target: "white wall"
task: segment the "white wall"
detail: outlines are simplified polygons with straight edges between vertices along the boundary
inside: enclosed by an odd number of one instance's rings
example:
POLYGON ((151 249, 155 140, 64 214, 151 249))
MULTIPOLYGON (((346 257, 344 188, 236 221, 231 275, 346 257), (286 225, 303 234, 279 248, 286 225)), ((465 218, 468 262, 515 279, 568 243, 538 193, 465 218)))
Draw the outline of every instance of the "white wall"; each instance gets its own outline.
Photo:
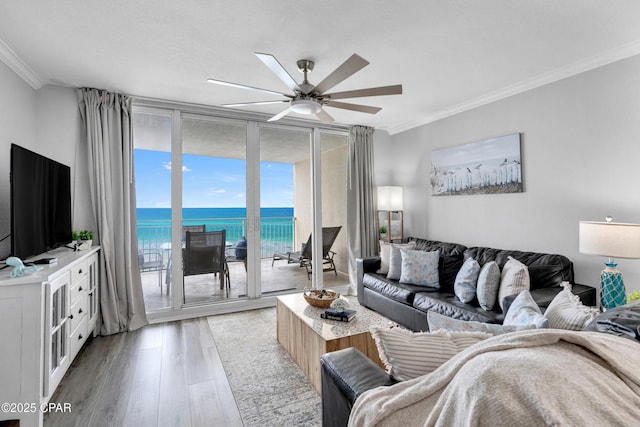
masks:
MULTIPOLYGON (((36 146, 36 92, 3 63, 0 62, 0 111, 0 239, 10 234, 10 147, 12 142, 33 150, 36 146)), ((10 254, 11 238, 7 239, 0 243, 0 259, 4 259, 10 254)))
MULTIPOLYGON (((617 221, 640 223, 640 56, 636 56, 613 64, 392 136, 376 132, 376 178, 378 185, 404 185, 405 234, 465 244, 565 254, 574 262, 576 282, 596 286, 605 258, 578 254, 578 221, 583 220, 602 220, 609 214, 617 221), (429 181, 430 152, 434 149, 458 145, 513 132, 522 132, 522 155, 525 192, 518 194, 432 197, 429 181)), ((618 260, 628 290, 640 289, 640 260, 618 260)))
MULTIPOLYGON (((37 91, 33 89, 4 64, 0 62, 0 147, 0 239, 10 234, 10 187, 9 182, 10 160, 10 146, 12 142, 72 167, 73 229, 95 229, 90 201, 88 181, 88 169, 86 165, 86 151, 80 144, 81 123, 75 89, 50 86, 45 86, 37 91)), ((10 253, 10 237, 0 244, 0 259, 5 259, 10 253)))

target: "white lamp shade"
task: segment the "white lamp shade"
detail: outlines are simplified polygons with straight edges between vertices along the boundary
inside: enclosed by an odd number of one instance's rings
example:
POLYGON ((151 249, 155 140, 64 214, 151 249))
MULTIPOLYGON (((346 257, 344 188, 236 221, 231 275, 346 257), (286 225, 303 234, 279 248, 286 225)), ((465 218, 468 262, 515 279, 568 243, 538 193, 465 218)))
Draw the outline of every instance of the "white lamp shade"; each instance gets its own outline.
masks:
POLYGON ((614 258, 640 258, 640 224, 635 224, 604 222, 595 222, 581 221, 579 224, 579 253, 604 256, 614 258))
POLYGON ((399 211, 403 210, 403 188, 399 186, 382 186, 377 188, 378 204, 378 210, 389 211, 399 211))

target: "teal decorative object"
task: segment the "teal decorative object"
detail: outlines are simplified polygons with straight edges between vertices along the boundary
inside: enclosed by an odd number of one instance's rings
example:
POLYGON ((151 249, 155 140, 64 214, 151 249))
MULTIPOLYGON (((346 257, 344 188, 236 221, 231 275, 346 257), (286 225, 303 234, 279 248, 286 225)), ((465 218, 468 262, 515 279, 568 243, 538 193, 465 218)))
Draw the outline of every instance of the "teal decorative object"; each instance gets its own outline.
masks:
POLYGON ((601 289, 600 294, 601 306, 607 310, 626 304, 626 299, 625 288, 621 272, 616 268, 617 264, 613 262, 605 262, 606 268, 601 271, 601 289))
POLYGON ((606 310, 626 304, 625 289, 621 273, 617 269, 613 258, 640 259, 640 224, 620 223, 613 222, 611 217, 607 216, 603 222, 580 221, 579 226, 579 249, 580 253, 604 256, 608 257, 608 262, 605 263, 606 267, 601 273, 601 286, 600 297, 601 307, 606 310))
POLYGON ((13 267, 13 269, 9 276, 12 278, 21 277, 27 275, 35 273, 41 269, 41 267, 33 266, 24 266, 23 261, 16 257, 10 257, 5 260, 6 264, 13 267))

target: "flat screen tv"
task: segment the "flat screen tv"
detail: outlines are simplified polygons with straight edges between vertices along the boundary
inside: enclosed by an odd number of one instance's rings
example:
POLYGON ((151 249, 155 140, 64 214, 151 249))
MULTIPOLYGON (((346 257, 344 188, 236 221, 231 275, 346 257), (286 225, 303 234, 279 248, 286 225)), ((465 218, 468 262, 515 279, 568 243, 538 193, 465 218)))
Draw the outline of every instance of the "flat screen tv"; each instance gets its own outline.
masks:
POLYGON ((70 167, 14 144, 11 144, 10 174, 12 255, 22 259, 34 256, 71 242, 72 229, 71 220, 71 194, 70 167))

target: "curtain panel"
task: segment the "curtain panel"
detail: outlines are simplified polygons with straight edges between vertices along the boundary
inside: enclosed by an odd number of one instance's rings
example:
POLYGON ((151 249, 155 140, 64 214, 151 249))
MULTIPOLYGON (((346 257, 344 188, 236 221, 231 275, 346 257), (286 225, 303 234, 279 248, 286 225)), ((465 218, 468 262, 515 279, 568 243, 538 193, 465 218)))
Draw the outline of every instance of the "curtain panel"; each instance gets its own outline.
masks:
POLYGON ((375 185, 374 164, 373 128, 364 126, 353 126, 350 131, 349 142, 349 203, 348 210, 354 214, 348 216, 349 234, 349 263, 350 281, 353 286, 356 282, 356 270, 355 259, 365 257, 377 255, 378 249, 374 192, 375 185))
POLYGON ((135 189, 133 179, 133 148, 131 102, 130 97, 90 88, 82 88, 77 91, 84 134, 83 143, 87 144, 89 176, 93 213, 101 248, 100 306, 102 319, 100 334, 107 335, 137 329, 147 324, 137 254, 137 228, 135 220, 135 189))

